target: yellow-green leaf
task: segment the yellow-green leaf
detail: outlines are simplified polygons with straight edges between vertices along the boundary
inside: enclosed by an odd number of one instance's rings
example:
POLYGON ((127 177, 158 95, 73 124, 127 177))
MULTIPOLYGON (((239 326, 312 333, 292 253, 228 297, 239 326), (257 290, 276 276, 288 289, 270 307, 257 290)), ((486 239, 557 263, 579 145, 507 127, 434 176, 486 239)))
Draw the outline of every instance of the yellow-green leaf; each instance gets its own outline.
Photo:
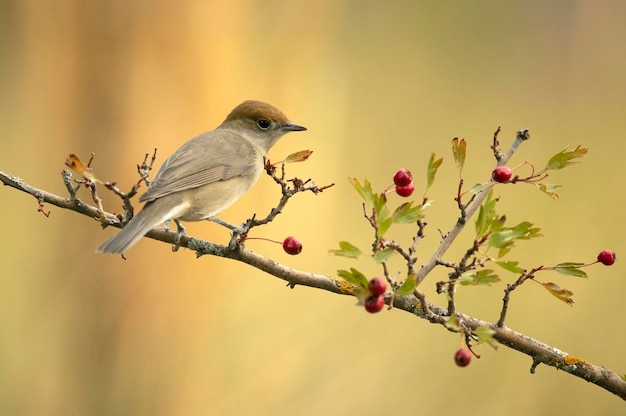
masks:
POLYGON ((580 277, 587 278, 588 276, 586 272, 579 268, 585 264, 583 263, 571 262, 562 263, 558 264, 554 267, 554 270, 562 274, 570 276, 580 277))
POLYGON ((497 282, 501 280, 493 271, 489 269, 482 269, 480 270, 472 270, 462 273, 458 279, 458 283, 465 286, 470 285, 489 285, 493 283, 497 282))
POLYGON ((493 185, 493 183, 491 182, 485 182, 487 183, 478 184, 474 185, 468 192, 472 194, 478 194, 493 185))
POLYGON ((427 189, 431 187, 433 183, 438 169, 441 165, 443 161, 443 158, 437 159, 435 159, 435 153, 431 153, 431 155, 428 163, 427 172, 427 189))
POLYGON ((359 286, 363 288, 368 288, 368 281, 366 277, 362 273, 352 267, 350 270, 338 270, 337 272, 339 277, 343 278, 343 279, 352 284, 359 286))
POLYGON ((424 216, 424 208, 420 205, 414 207, 412 201, 401 204, 394 212, 392 216, 393 222, 398 223, 414 223, 423 218, 424 216))
POLYGON ((329 250, 329 253, 334 255, 357 259, 363 254, 359 248, 346 241, 339 241, 340 250, 329 250))
POLYGON ((396 295, 401 296, 409 295, 409 294, 413 293, 414 290, 417 284, 416 278, 414 274, 409 274, 403 284, 395 291, 396 295))
POLYGON ((519 262, 515 261, 496 261, 495 263, 506 270, 516 274, 523 273, 524 269, 521 267, 519 267, 519 262))
POLYGON ((452 149, 455 162, 460 173, 462 172, 464 166, 466 154, 466 142, 464 138, 459 140, 457 137, 452 140, 452 149))
POLYGON ((588 151, 588 148, 582 148, 579 144, 575 149, 571 151, 567 151, 567 148, 566 148, 552 157, 548 162, 545 168, 547 170, 556 170, 564 168, 569 165, 576 162, 572 160, 578 158, 585 156, 588 151))
POLYGON ((385 262, 389 257, 396 253, 396 251, 392 248, 386 248, 384 249, 379 251, 374 254, 374 260, 379 263, 385 262))
POLYGON ((497 340, 494 337, 495 331, 485 326, 479 326, 474 332, 478 339, 478 344, 486 343, 491 346, 495 349, 497 349, 499 344, 497 340))
POLYGON ((456 315, 451 315, 448 320, 444 323, 444 326, 450 330, 457 332, 459 332, 461 329, 458 319, 456 315))
POLYGON ((484 202, 480 207, 479 212, 477 218, 475 222, 475 226, 477 239, 481 237, 490 230, 491 226, 492 220, 496 216, 495 209, 496 204, 498 200, 492 198, 493 194, 493 190, 490 190, 484 202))
POLYGON ((393 219, 392 217, 388 217, 382 221, 381 222, 379 218, 378 225, 378 235, 379 237, 383 237, 393 223, 393 219))

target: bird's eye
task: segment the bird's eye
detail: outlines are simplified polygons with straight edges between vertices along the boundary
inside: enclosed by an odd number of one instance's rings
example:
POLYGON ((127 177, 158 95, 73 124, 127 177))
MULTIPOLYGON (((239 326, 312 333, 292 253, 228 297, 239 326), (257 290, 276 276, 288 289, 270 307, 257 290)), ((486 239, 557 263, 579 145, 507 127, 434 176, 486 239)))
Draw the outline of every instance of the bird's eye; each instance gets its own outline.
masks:
POLYGON ((266 119, 262 118, 263 119, 259 119, 256 124, 262 130, 267 130, 271 125, 270 121, 266 119))

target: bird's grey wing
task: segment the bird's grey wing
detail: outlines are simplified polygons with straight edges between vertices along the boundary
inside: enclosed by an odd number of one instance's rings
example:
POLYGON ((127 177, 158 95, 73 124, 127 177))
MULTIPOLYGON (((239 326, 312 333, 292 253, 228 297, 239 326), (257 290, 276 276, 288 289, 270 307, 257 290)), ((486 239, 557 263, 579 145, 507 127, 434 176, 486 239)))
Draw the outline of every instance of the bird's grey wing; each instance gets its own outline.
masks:
POLYGON ((250 142, 243 140, 240 136, 228 131, 211 131, 195 137, 182 146, 164 162, 148 189, 138 200, 143 201, 150 201, 169 194, 206 185, 214 182, 250 174, 259 162, 259 152, 250 142))

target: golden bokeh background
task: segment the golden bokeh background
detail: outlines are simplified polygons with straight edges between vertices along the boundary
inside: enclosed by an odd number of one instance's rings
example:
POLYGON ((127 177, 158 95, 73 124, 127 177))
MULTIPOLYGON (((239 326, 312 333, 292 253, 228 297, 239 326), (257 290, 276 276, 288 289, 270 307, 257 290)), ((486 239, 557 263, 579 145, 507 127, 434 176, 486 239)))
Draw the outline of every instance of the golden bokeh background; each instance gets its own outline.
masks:
MULTIPOLYGON (((626 98, 626 4, 620 1, 404 2, 350 1, 76 1, 47 2, 24 0, 0 3, 0 117, 2 129, 0 168, 46 190, 66 195, 59 173, 69 152, 87 159, 93 151, 95 175, 128 189, 136 179, 135 165, 156 146, 159 164, 184 141, 219 124, 235 104, 250 98, 271 102, 310 131, 288 134, 269 154, 273 161, 304 148, 316 151, 308 162, 288 166, 288 174, 338 185, 321 195, 303 194, 293 200, 277 220, 253 234, 277 239, 296 234, 305 244, 301 256, 287 256, 278 245, 251 240, 247 247, 294 268, 332 275, 338 268, 357 267, 369 275, 381 272, 372 263, 332 257, 326 253, 344 238, 366 249, 372 237, 347 177, 369 178, 381 191, 399 166, 414 171, 419 197, 430 152, 446 158, 429 197, 435 201, 429 215, 428 237, 420 247, 421 263, 457 218, 453 200, 458 175, 450 154, 450 139, 463 136, 470 142, 465 177, 468 186, 487 178, 494 162, 488 151, 492 132, 500 125, 505 146, 521 127, 532 133, 511 164, 531 160, 539 167, 565 146, 581 144, 591 149, 582 164, 554 173, 548 181, 566 186, 556 202, 523 184, 495 188, 511 224, 528 219, 542 228, 544 239, 522 244, 510 256, 528 267, 565 261, 591 261, 601 249, 612 248, 619 254, 616 266, 589 268, 590 280, 548 274, 537 276, 573 290, 576 305, 570 308, 530 282, 513 294, 508 326, 600 365, 625 373, 623 302, 626 286, 620 254, 625 253, 623 214, 625 206, 622 178, 626 98)), ((368 315, 352 299, 301 287, 289 291, 281 281, 242 264, 211 257, 197 259, 187 249, 173 254, 169 246, 145 239, 127 253, 128 260, 94 254, 95 246, 115 232, 85 217, 53 207, 49 219, 38 213, 35 199, 8 188, 0 189, 2 227, 0 246, 0 415, 254 415, 509 414, 621 414, 624 401, 586 382, 542 365, 530 375, 531 358, 510 350, 480 347, 483 358, 460 370, 451 359, 461 342, 458 336, 399 311, 368 315)), ((221 216, 234 223, 267 211, 278 201, 279 189, 264 176, 252 191, 221 216)), ((491 287, 459 288, 460 309, 494 322, 498 316, 504 282, 491 287)), ((192 223, 187 228, 191 235, 224 243, 229 233, 213 223, 192 223)), ((432 301, 446 302, 434 293, 434 280, 446 278, 444 270, 436 270, 423 286, 432 301)), ((447 259, 453 262, 471 240, 471 226, 447 259)), ((120 201, 102 189, 106 209, 120 211, 120 201)), ((396 229, 394 237, 405 243, 414 230, 396 229)))

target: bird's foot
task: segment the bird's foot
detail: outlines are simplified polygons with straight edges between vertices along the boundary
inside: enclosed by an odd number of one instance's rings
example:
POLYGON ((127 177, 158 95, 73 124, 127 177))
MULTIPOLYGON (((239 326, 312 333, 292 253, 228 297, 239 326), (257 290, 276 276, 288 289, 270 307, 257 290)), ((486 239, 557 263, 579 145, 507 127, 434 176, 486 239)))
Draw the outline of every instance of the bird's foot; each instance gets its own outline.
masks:
MULTIPOLYGON (((179 250, 180 246, 180 241, 182 237, 186 235, 185 227, 178 220, 174 219, 174 221, 177 227, 177 232, 175 236, 175 243, 172 247, 172 251, 176 252, 177 251, 179 250)), ((169 226, 169 220, 167 225, 169 226)))

